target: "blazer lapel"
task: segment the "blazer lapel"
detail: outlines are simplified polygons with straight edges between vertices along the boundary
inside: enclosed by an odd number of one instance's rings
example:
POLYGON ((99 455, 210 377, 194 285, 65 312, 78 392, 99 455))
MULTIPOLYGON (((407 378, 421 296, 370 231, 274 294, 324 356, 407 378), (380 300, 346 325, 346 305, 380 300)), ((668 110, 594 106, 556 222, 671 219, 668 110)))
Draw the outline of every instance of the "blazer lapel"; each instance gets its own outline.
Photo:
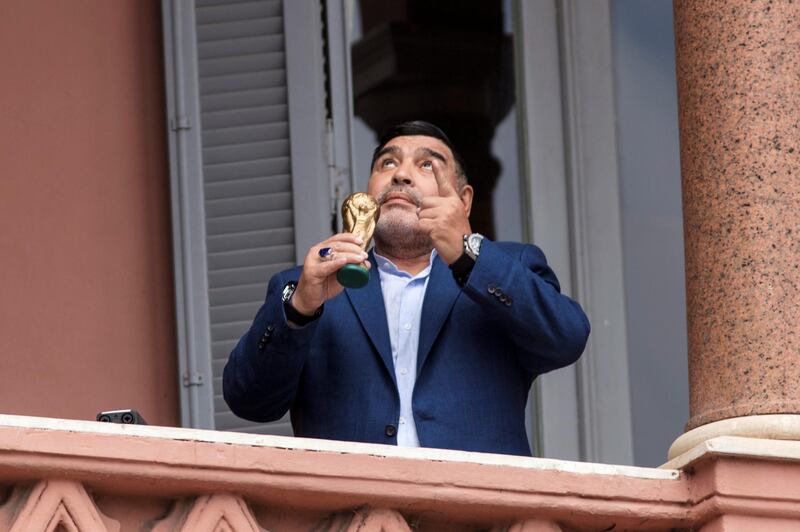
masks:
POLYGON ((361 323, 383 362, 396 386, 396 380, 391 352, 391 346, 385 308, 377 264, 371 251, 369 261, 372 265, 370 272, 370 279, 366 286, 358 289, 344 288, 346 293, 361 323))
POLYGON ((447 318, 461 290, 456 283, 448 266, 437 256, 434 261, 431 271, 422 307, 418 349, 417 374, 418 376, 435 340, 439 333, 444 322, 447 318))

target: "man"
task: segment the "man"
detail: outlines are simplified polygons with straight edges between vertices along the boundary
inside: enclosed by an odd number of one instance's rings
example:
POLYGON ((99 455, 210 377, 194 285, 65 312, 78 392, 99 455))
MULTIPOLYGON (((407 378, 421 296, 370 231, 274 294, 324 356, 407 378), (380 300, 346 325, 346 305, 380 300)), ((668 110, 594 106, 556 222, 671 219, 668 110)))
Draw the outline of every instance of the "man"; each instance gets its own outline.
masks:
POLYGON ((524 413, 531 382, 537 375, 575 362, 582 352, 589 333, 589 324, 578 304, 559 293, 559 284, 540 250, 533 245, 493 242, 473 232, 468 219, 474 190, 467 184, 461 159, 444 133, 430 123, 415 121, 396 126, 383 137, 374 154, 367 190, 381 205, 371 254, 363 251, 360 237, 345 233, 332 236, 308 250, 303 266, 279 273, 271 279, 265 301, 248 332, 240 340, 224 369, 223 394, 233 413, 260 422, 280 419, 289 409, 296 436, 525 455, 531 455, 525 431, 524 413), (336 272, 346 264, 362 264, 370 268, 370 280, 363 289, 344 289, 336 280, 336 272))

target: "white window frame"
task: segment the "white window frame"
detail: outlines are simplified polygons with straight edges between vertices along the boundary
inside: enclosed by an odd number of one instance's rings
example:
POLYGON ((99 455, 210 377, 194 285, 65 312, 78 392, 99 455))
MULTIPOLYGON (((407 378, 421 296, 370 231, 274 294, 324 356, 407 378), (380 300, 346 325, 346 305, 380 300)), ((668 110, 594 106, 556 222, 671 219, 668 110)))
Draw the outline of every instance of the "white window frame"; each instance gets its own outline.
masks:
MULTIPOLYGON (((185 427, 214 428, 213 384, 212 380, 204 198, 202 176, 202 153, 195 20, 195 4, 193 0, 162 0, 171 185, 171 195, 181 423, 185 427)), ((329 147, 332 125, 326 121, 322 31, 319 2, 315 0, 283 0, 284 31, 286 42, 287 75, 296 254, 299 261, 307 248, 330 232, 330 216, 331 160, 329 147)))
POLYGON ((529 238, 545 250, 550 263, 561 279, 563 291, 577 299, 590 317, 593 329, 585 352, 578 364, 539 377, 532 400, 536 413, 535 446, 538 456, 619 464, 633 464, 633 447, 623 277, 623 263, 617 162, 610 9, 608 0, 581 1, 577 0, 515 0, 516 41, 523 166, 527 180, 527 217, 529 238))

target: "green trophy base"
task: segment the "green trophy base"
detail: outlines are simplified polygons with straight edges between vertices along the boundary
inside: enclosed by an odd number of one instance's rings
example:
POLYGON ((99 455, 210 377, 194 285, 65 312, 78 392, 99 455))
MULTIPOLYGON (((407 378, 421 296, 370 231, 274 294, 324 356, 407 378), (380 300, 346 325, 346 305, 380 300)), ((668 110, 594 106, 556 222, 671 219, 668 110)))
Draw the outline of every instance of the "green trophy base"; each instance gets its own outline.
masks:
POLYGON ((366 285, 369 279, 369 271, 365 266, 353 264, 347 264, 337 272, 337 281, 343 286, 349 288, 360 288, 366 285))

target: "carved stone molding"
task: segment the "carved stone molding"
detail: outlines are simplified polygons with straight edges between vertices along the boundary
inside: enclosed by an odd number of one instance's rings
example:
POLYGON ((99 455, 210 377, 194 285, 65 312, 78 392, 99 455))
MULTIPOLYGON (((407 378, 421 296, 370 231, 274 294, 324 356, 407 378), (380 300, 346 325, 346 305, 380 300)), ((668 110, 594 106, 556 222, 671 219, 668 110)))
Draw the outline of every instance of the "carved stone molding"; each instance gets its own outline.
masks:
POLYGON ((492 532, 560 532, 563 530, 560 526, 553 522, 544 520, 528 520, 516 523, 509 527, 500 528, 498 527, 492 529, 492 532))
POLYGON ((721 436, 705 442, 660 469, 639 468, 425 449, 411 449, 298 439, 295 448, 287 438, 173 429, 156 428, 27 418, 22 426, 3 426, 0 414, 0 532, 118 532, 128 530, 215 532, 389 532, 432 531, 553 532, 560 530, 722 530, 799 530, 800 516, 800 442, 721 436))
MULTIPOLYGON (((225 494, 215 494, 180 501, 175 504, 169 514, 152 527, 152 532, 270 532, 258 525, 250 507, 241 497, 225 494)), ((315 532, 413 532, 403 516, 396 511, 388 509, 374 509, 364 506, 351 511, 335 513, 320 521, 311 529, 315 532)), ((534 532, 554 529, 544 529, 524 528, 513 532, 534 532)), ((283 523, 293 523, 290 518, 283 523)))
POLYGON ((403 516, 396 511, 387 509, 372 509, 364 507, 355 512, 349 526, 346 530, 348 532, 411 532, 411 529, 403 516))
POLYGON ((43 480, 32 486, 19 486, 14 489, 6 502, 0 509, 0 530, 8 530, 12 532, 51 532, 55 530, 64 530, 68 532, 120 532, 120 523, 102 514, 81 483, 62 480, 43 480))
POLYGON ((374 509, 368 506, 363 506, 348 512, 336 513, 321 521, 313 528, 313 532, 411 532, 411 528, 405 519, 399 512, 389 509, 374 509))
POLYGON ((219 531, 232 532, 268 532, 259 526, 246 502, 240 497, 222 493, 197 497, 192 500, 187 500, 177 503, 167 517, 157 523, 153 528, 152 532, 215 532, 219 531))

